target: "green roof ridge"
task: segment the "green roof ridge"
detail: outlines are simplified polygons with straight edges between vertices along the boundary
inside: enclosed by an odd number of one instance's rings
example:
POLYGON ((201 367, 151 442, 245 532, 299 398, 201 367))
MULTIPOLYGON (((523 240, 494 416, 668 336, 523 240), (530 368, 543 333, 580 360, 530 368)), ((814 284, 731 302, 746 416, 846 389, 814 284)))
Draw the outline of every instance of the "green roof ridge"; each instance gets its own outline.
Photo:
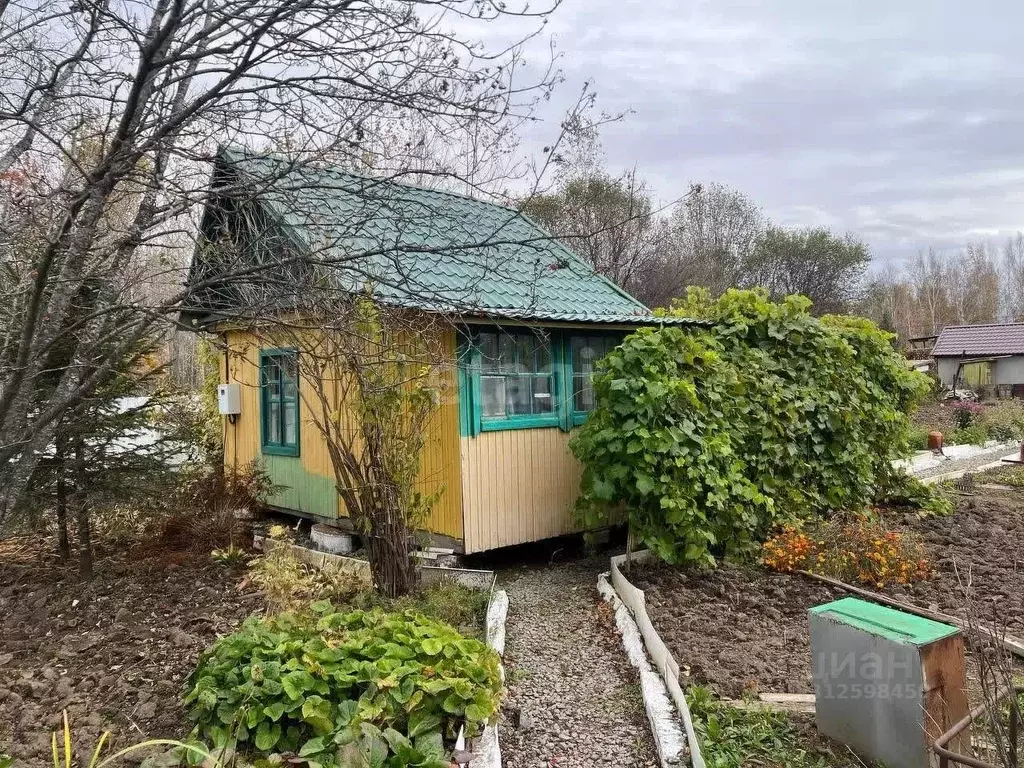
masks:
MULTIPOLYGON (((431 194, 449 196, 472 202, 500 208, 527 218, 522 211, 504 202, 481 199, 468 194, 455 191, 430 187, 400 179, 382 177, 329 164, 317 165, 306 163, 296 163, 295 167, 300 169, 348 175, 358 179, 385 184, 389 184, 431 194)), ((287 161, 288 157, 281 153, 251 151, 245 148, 226 145, 220 148, 220 153, 231 153, 242 159, 261 159, 279 161, 287 161)), ((404 174, 417 173, 412 171, 397 171, 396 174, 404 174)))

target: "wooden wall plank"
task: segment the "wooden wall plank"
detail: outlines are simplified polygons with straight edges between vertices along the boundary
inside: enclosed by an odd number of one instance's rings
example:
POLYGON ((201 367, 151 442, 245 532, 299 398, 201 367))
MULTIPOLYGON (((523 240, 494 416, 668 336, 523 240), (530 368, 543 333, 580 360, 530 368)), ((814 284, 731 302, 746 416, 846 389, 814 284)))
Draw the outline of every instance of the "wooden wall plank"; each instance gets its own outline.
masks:
POLYGON ((465 546, 467 552, 475 552, 548 538, 581 530, 573 523, 571 511, 579 490, 581 466, 568 449, 569 434, 555 428, 484 432, 474 437, 461 437, 465 546))

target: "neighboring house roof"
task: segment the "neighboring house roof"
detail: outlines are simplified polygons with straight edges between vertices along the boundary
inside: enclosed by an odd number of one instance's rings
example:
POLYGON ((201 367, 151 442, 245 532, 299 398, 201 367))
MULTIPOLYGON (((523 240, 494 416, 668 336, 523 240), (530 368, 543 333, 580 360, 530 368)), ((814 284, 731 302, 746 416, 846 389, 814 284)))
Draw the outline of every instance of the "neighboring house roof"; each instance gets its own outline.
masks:
POLYGON ((510 319, 606 323, 682 322, 686 320, 653 318, 648 308, 606 279, 517 209, 452 193, 413 186, 388 179, 367 178, 335 168, 292 166, 283 157, 249 154, 225 148, 218 159, 222 169, 259 190, 258 201, 295 246, 333 263, 331 274, 342 290, 357 292, 372 283, 374 295, 390 303, 430 310, 510 319))
POLYGON ((971 357, 989 355, 1024 355, 1024 323, 1001 323, 993 324, 950 326, 943 329, 932 351, 933 357, 967 356, 971 357))

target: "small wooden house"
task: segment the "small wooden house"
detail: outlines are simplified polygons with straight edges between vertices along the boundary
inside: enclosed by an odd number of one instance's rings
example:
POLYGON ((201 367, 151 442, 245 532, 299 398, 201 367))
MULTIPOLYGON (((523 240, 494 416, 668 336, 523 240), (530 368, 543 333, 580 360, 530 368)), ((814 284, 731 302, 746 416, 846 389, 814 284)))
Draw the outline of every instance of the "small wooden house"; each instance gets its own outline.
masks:
MULTIPOLYGON (((515 209, 456 194, 354 175, 334 168, 288 167, 284 159, 222 151, 217 161, 190 280, 195 287, 283 248, 335 256, 337 282, 357 289, 372 277, 377 300, 446 319, 441 334, 451 363, 448 395, 431 421, 419 481, 425 493, 444 487, 426 525, 437 541, 469 554, 577 531, 570 513, 579 488, 580 466, 568 449, 569 436, 595 406, 592 382, 595 362, 637 326, 659 322, 643 305, 603 277, 515 209), (253 190, 244 201, 238 190, 253 190)), ((274 508, 343 527, 346 511, 336 490, 332 467, 321 434, 309 426, 308 383, 297 379, 289 356, 304 354, 301 348, 282 349, 270 346, 238 319, 247 291, 228 285, 195 292, 185 316, 204 328, 220 334, 228 351, 222 360, 224 382, 240 384, 240 412, 225 420, 225 463, 237 468, 259 458, 280 490, 269 500, 274 508)))
POLYGON ((971 388, 985 395, 1023 397, 1024 393, 1024 322, 948 326, 943 329, 932 349, 932 355, 937 364, 938 376, 943 385, 954 388, 971 388))

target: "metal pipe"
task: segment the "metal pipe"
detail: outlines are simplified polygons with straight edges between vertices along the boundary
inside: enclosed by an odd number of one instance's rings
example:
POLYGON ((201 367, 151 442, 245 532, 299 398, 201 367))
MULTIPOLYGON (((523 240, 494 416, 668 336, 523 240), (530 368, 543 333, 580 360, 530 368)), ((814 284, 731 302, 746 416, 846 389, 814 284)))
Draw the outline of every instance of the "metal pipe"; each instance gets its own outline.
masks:
MULTIPOLYGON (((946 745, 956 736, 973 722, 976 718, 987 710, 988 706, 987 702, 976 707, 966 716, 939 737, 933 744, 933 751, 939 756, 940 768, 948 768, 950 762, 975 768, 1002 768, 973 757, 956 753, 946 749, 946 745)), ((1010 722, 1010 728, 1012 744, 1010 753, 1012 764, 1016 764, 1016 719, 1014 715, 1015 707, 1011 709, 1010 722)), ((1016 695, 1024 691, 1024 686, 1015 686, 997 691, 994 701, 997 711, 999 702, 1008 695, 1016 695)))
POLYGON ((1017 748, 1018 742, 1018 718, 1019 702, 1017 701, 1016 690, 1014 690, 1014 701, 1011 703, 1009 715, 1010 721, 1009 728, 1010 750, 1010 764, 1015 766, 1018 765, 1018 752, 1017 748))

